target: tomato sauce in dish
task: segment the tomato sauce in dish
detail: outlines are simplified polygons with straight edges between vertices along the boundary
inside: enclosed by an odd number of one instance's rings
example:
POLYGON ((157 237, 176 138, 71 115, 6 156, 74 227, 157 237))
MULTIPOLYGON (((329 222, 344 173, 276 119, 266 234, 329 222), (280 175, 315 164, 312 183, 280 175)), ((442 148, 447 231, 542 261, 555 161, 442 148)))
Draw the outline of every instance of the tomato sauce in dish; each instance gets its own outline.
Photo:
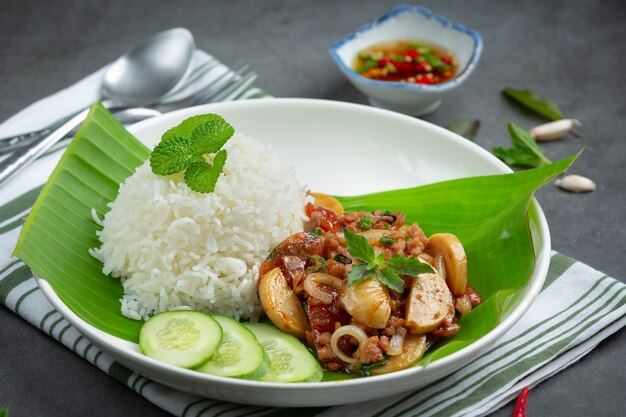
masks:
POLYGON ((354 62, 354 69, 364 77, 384 81, 424 84, 440 84, 448 81, 456 76, 458 69, 458 60, 451 52, 431 43, 402 39, 373 45, 359 52, 354 62))

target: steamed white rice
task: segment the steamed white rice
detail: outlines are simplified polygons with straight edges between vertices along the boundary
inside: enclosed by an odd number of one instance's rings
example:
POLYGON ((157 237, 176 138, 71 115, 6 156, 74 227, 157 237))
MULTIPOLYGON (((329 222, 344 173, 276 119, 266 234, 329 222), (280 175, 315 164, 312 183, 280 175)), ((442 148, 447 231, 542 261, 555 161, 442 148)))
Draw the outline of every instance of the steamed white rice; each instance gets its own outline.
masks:
POLYGON ((97 233, 102 246, 89 252, 103 263, 103 272, 121 280, 125 291, 120 305, 122 314, 133 319, 146 319, 155 313, 177 308, 188 308, 227 315, 236 318, 257 318, 261 311, 256 292, 256 281, 259 266, 270 250, 288 236, 303 229, 305 190, 298 184, 294 169, 268 147, 250 138, 237 133, 227 142, 228 159, 213 193, 201 194, 191 191, 183 180, 153 174, 147 161, 121 185, 117 199, 109 204, 110 209, 101 223, 103 229, 97 233))

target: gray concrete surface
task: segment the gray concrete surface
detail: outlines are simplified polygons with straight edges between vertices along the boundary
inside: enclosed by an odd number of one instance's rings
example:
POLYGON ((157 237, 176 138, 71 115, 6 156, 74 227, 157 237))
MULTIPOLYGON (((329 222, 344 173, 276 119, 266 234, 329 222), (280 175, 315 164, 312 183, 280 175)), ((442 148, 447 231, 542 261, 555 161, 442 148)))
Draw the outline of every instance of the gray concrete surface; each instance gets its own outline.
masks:
MULTIPOLYGON (((587 195, 567 194, 550 185, 536 193, 550 224, 554 249, 582 261, 618 279, 626 280, 626 217, 624 121, 626 117, 626 84, 623 79, 626 66, 626 4, 622 1, 451 1, 444 2, 426 1, 419 3, 481 32, 486 46, 477 71, 464 87, 450 95, 438 111, 424 119, 440 125, 459 118, 478 118, 483 123, 476 142, 486 148, 509 145, 505 122, 512 121, 527 129, 542 120, 516 109, 499 94, 504 86, 529 88, 556 101, 566 115, 579 118, 583 122, 582 139, 571 138, 543 146, 547 155, 555 160, 587 147, 571 171, 595 179, 599 190, 587 195)), ((0 121, 34 101, 67 86, 100 67, 151 34, 170 27, 185 26, 194 33, 198 45, 229 65, 243 58, 260 74, 257 84, 278 97, 310 97, 365 103, 365 98, 348 84, 329 58, 327 45, 394 6, 397 2, 215 1, 59 1, 53 2, 0 0, 0 121)), ((11 416, 164 416, 168 414, 104 374, 6 309, 0 306, 0 405, 11 406, 11 416)), ((528 416, 622 416, 626 414, 626 368, 624 364, 626 332, 622 331, 609 338, 577 364, 546 381, 531 392, 528 416)), ((511 416, 512 403, 492 415, 511 416)))

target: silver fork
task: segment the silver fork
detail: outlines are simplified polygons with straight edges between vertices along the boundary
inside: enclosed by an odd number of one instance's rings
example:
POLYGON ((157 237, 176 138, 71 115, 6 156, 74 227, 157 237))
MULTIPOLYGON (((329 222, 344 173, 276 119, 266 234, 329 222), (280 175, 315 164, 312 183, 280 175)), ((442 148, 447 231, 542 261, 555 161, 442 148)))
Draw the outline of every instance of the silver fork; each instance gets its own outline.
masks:
MULTIPOLYGON (((193 104, 200 104, 234 100, 241 96, 254 81, 258 75, 250 70, 247 65, 242 65, 235 71, 231 70, 227 71, 203 89, 195 94, 191 98, 193 104)), ((0 188, 10 179, 61 140, 65 138, 65 135, 56 135, 52 134, 30 147, 25 146, 18 149, 0 162, 0 188)), ((182 109, 190 98, 185 98, 168 105, 176 104, 182 109)))

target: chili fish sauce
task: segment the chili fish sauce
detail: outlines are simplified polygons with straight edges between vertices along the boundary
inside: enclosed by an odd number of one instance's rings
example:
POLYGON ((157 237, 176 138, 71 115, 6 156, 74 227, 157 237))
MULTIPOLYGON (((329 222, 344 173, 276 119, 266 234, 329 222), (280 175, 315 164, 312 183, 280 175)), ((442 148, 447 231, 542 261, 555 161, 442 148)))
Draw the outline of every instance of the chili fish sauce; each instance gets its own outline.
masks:
POLYGON ((439 84, 448 81, 456 76, 458 68, 458 60, 451 52, 431 43, 402 39, 382 43, 371 46, 359 52, 354 62, 354 69, 364 77, 384 81, 400 82, 422 84, 439 84))

